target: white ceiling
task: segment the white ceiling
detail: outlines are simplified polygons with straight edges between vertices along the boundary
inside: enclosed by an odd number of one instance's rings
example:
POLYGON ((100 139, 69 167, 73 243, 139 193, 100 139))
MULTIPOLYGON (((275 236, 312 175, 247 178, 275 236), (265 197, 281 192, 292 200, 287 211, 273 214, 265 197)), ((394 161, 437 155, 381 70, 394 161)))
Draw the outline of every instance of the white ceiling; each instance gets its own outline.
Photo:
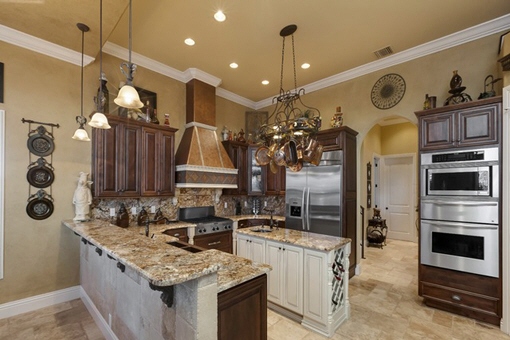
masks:
MULTIPOLYGON (((298 88, 378 60, 373 52, 390 45, 396 54, 475 26, 505 16, 503 20, 510 31, 510 0, 386 0, 382 1, 368 0, 195 0, 133 0, 133 52, 141 55, 181 72, 196 68, 221 80, 220 88, 255 102, 270 98, 279 93, 282 39, 278 32, 289 23, 299 26, 294 36, 295 42, 298 88), (222 23, 216 22, 212 16, 217 9, 222 9, 228 18, 222 23), (197 43, 190 48, 182 41, 191 36, 197 43), (304 61, 312 65, 307 71, 298 68, 304 61), (228 66, 232 61, 240 65, 235 71, 228 66), (270 80, 270 85, 260 85, 263 79, 270 80)), ((92 28, 85 38, 86 44, 85 53, 95 59, 99 51, 99 0, 0 0, 0 24, 75 51, 81 51, 81 33, 76 27, 76 22, 83 22, 92 28)), ((108 45, 128 48, 128 0, 105 0, 103 4, 103 41, 108 41, 108 45)), ((283 88, 289 91, 293 86, 291 41, 289 37, 286 41, 286 49, 283 88)))

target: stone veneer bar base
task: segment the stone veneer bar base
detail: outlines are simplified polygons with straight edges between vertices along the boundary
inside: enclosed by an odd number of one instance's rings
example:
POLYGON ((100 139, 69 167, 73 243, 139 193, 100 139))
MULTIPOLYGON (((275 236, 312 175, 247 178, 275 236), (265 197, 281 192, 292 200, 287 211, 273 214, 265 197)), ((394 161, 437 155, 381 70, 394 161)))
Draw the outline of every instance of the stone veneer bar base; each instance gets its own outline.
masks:
POLYGON ((99 315, 104 321, 103 325, 108 325, 112 332, 104 335, 112 339, 112 334, 119 339, 126 340, 137 340, 141 339, 154 340, 165 339, 176 340, 180 339, 213 340, 217 338, 217 329, 217 273, 212 274, 176 285, 174 291, 174 303, 170 309, 160 299, 161 292, 152 290, 146 280, 127 266, 124 273, 116 267, 117 261, 104 254, 100 255, 95 251, 96 247, 86 244, 80 243, 80 279, 82 287, 99 315))

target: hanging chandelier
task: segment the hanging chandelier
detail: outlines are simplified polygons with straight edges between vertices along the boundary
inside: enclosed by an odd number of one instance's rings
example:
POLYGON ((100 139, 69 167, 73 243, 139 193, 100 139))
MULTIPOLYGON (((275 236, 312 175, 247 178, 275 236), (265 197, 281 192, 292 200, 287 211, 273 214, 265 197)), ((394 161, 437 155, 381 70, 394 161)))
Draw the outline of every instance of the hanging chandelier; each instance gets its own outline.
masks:
POLYGON ((105 87, 107 83, 102 80, 106 77, 102 71, 102 47, 103 43, 102 32, 102 0, 100 0, 100 50, 99 54, 100 58, 100 76, 99 80, 100 82, 99 89, 96 99, 95 97, 96 108, 96 112, 92 117, 91 121, 87 124, 95 128, 102 129, 110 129, 111 127, 108 122, 108 118, 104 115, 106 102, 108 100, 105 96, 103 90, 103 82, 105 87))
POLYGON ((90 31, 89 27, 85 24, 81 23, 77 23, 77 27, 81 32, 82 39, 81 40, 81 112, 79 116, 76 116, 76 121, 79 125, 79 128, 75 132, 71 139, 82 141, 90 141, 88 134, 84 127, 87 121, 87 120, 83 115, 83 90, 84 78, 83 74, 84 56, 84 33, 90 31))
POLYGON ((121 88, 116 99, 113 101, 119 106, 130 109, 138 108, 142 108, 144 105, 140 100, 139 94, 133 86, 133 78, 136 71, 137 66, 131 62, 132 46, 132 1, 130 0, 129 3, 129 29, 128 44, 129 42, 128 51, 128 62, 123 62, 120 67, 122 73, 126 76, 127 80, 126 84, 121 88), (126 70, 123 68, 126 67, 126 70))
POLYGON ((300 171, 305 163, 318 165, 322 156, 323 148, 316 140, 316 135, 321 126, 321 119, 319 110, 304 104, 301 99, 305 92, 304 88, 298 89, 297 84, 294 42, 294 33, 297 29, 297 25, 289 25, 280 30, 280 35, 283 39, 280 85, 280 94, 273 98, 273 104, 277 103, 273 112, 268 118, 267 122, 258 129, 258 138, 263 144, 256 150, 255 159, 260 166, 269 165, 272 172, 276 173, 279 166, 284 166, 294 172, 300 171), (294 79, 294 90, 285 91, 283 87, 283 78, 285 51, 285 39, 291 35, 292 43, 293 71, 294 79))

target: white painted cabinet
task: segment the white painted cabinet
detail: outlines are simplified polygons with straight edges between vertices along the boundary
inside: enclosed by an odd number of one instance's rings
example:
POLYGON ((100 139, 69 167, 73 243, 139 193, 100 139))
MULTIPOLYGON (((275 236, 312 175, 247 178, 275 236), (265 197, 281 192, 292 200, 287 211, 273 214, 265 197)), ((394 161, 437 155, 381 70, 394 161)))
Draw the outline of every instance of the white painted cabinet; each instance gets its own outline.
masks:
POLYGON ((269 273, 268 280, 268 300, 290 310, 299 314, 303 314, 303 248, 289 245, 288 244, 271 241, 267 241, 266 250, 266 263, 272 266, 273 270, 269 273))
POLYGON ((348 295, 349 265, 350 243, 344 247, 330 252, 319 251, 310 249, 304 249, 304 273, 303 316, 302 325, 315 331, 327 336, 332 336, 341 323, 348 319, 350 315, 350 307, 348 295))
POLYGON ((262 263, 266 263, 265 258, 265 240, 254 237, 243 235, 237 235, 237 256, 247 258, 255 262, 262 263))

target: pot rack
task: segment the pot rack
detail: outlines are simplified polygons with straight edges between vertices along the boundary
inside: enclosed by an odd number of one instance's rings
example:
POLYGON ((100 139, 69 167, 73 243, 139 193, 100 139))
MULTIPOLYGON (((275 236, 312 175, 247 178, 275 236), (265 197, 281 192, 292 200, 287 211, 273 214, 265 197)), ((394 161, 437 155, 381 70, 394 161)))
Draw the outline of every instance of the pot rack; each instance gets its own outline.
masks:
POLYGON ((27 147, 29 151, 27 171, 28 195, 26 210, 27 215, 33 219, 38 220, 42 220, 50 217, 54 209, 52 193, 52 184, 54 180, 53 156, 54 146, 54 128, 59 128, 60 124, 41 122, 22 118, 22 123, 28 123, 28 134, 27 147), (34 130, 32 124, 39 124, 34 130), (50 127, 49 132, 44 126, 50 127))

